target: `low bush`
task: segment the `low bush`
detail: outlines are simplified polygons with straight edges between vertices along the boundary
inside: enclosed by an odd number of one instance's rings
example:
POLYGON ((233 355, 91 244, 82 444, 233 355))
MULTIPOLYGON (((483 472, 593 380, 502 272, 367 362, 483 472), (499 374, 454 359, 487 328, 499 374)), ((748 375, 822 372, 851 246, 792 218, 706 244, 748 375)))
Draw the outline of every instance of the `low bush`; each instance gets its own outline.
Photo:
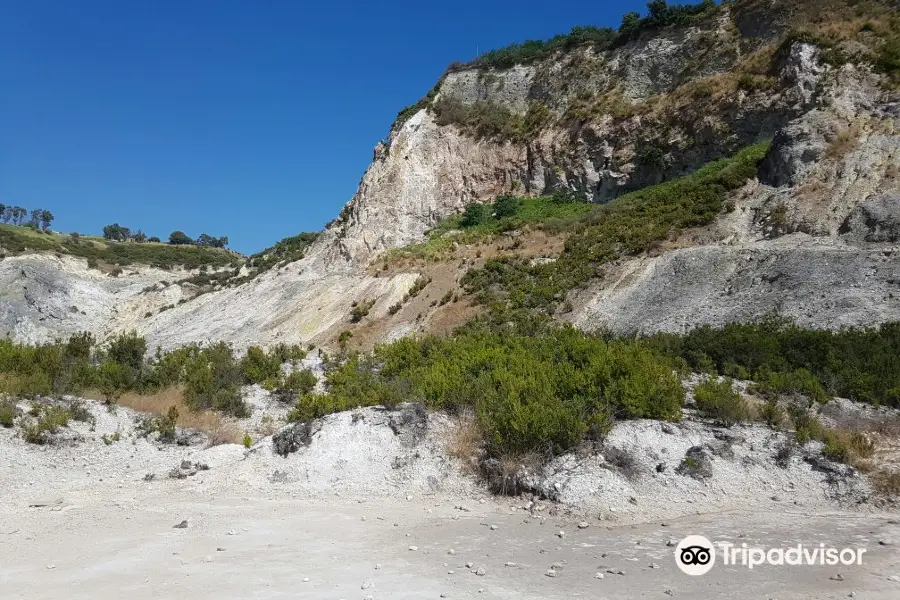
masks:
POLYGON ((705 416, 712 419, 726 427, 731 427, 749 419, 750 415, 748 405, 741 395, 733 389, 732 381, 728 379, 717 380, 712 378, 698 384, 694 390, 694 400, 699 411, 705 416))
POLYGON ((859 466, 861 460, 870 459, 874 454, 875 450, 874 443, 862 432, 844 429, 824 429, 821 434, 821 440, 823 444, 823 455, 833 461, 859 466))
POLYGON ((56 433, 61 428, 68 426, 71 415, 64 407, 53 405, 41 405, 33 407, 33 415, 35 419, 25 423, 23 427, 23 436, 26 442, 36 444, 47 444, 51 439, 52 435, 56 433))
POLYGON ((15 420, 19 415, 19 410, 14 402, 7 400, 0 400, 0 426, 7 428, 11 428, 15 425, 15 420))
POLYGON ((243 382, 243 374, 230 346, 221 341, 198 352, 194 358, 186 375, 184 399, 187 405, 193 410, 212 409, 237 417, 249 417, 249 410, 241 397, 240 386, 243 382))
POLYGON ((318 381, 317 376, 309 369, 295 370, 287 376, 280 387, 291 390, 299 394, 306 394, 312 392, 318 381))
POLYGON ((155 433, 158 433, 158 441, 165 443, 173 443, 176 441, 177 423, 179 416, 179 412, 176 406, 170 406, 165 415, 159 415, 144 418, 139 424, 138 429, 140 435, 145 436, 155 433))
POLYGON ((373 298, 356 303, 352 308, 351 313, 351 322, 356 323, 360 322, 363 318, 367 316, 374 305, 376 301, 373 298))
POLYGON ((788 411, 795 430, 795 438, 800 445, 804 445, 811 441, 821 439, 823 430, 821 423, 816 416, 812 415, 808 409, 800 405, 790 405, 788 411))
POLYGON ((240 368, 245 382, 251 384, 262 384, 266 387, 272 387, 276 381, 280 378, 282 361, 280 357, 274 352, 268 353, 259 346, 249 346, 243 358, 240 360, 240 368))
POLYGON ((900 472, 883 470, 880 470, 873 474, 872 479, 876 492, 885 497, 895 499, 900 499, 900 472))

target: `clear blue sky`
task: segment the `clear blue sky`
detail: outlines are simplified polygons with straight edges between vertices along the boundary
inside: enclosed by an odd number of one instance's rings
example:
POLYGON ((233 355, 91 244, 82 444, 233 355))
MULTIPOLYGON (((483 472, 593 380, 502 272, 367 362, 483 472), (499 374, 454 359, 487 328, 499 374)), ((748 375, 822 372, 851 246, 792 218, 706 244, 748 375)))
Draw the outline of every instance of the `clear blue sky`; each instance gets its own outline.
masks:
POLYGON ((162 237, 179 228, 190 235, 227 235, 233 248, 249 254, 304 230, 319 230, 353 194, 379 140, 385 136, 399 109, 423 96, 451 61, 473 59, 475 53, 529 38, 546 38, 580 24, 618 26, 624 11, 645 9, 645 2, 460 0, 450 3, 253 0, 0 0, 0 203, 47 208, 56 215, 55 230, 97 233, 112 221, 162 237))

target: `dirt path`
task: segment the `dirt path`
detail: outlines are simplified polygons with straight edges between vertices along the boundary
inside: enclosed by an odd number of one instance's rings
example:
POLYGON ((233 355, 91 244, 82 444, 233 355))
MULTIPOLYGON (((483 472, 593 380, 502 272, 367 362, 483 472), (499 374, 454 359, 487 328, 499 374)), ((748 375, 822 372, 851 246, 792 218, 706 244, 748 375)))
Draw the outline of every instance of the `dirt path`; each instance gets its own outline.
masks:
POLYGON ((666 523, 612 527, 596 521, 587 530, 552 516, 542 521, 520 510, 511 515, 507 504, 472 502, 461 511, 456 502, 436 498, 412 501, 308 501, 303 498, 203 497, 172 485, 116 500, 107 496, 90 505, 61 504, 47 507, 3 506, 0 510, 0 598, 123 598, 294 598, 353 599, 488 598, 779 598, 847 598, 852 590, 858 598, 900 598, 900 583, 888 578, 900 574, 900 547, 879 542, 900 542, 900 525, 888 514, 833 513, 810 516, 789 513, 705 515, 666 523), (666 541, 691 534, 767 547, 801 543, 868 548, 863 565, 850 567, 715 567, 707 576, 689 577, 678 570, 666 541), (554 562, 561 566, 554 578, 545 575, 554 562), (187 529, 172 528, 185 518, 187 529), (472 572, 483 566, 483 577, 472 572), (844 581, 831 580, 840 572, 844 581))

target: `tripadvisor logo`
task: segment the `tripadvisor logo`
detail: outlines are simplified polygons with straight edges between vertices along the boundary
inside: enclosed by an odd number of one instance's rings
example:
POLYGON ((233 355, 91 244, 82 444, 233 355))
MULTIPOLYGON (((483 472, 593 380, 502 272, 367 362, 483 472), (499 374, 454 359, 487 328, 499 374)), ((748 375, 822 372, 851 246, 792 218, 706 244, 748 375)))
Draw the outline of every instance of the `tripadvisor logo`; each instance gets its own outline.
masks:
POLYGON ((695 535, 688 535, 675 548, 675 558, 677 566, 685 573, 692 576, 697 576, 705 574, 714 566, 716 555, 714 546, 706 537, 695 535))
POLYGON ((738 546, 729 542, 721 542, 713 543, 703 536, 689 535, 676 546, 674 553, 676 564, 682 572, 692 576, 704 575, 715 565, 718 553, 722 564, 727 566, 738 565, 751 569, 763 565, 777 566, 846 565, 861 565, 866 548, 840 548, 826 547, 823 542, 816 546, 807 546, 800 544, 787 548, 768 548, 751 547, 744 543, 738 546))

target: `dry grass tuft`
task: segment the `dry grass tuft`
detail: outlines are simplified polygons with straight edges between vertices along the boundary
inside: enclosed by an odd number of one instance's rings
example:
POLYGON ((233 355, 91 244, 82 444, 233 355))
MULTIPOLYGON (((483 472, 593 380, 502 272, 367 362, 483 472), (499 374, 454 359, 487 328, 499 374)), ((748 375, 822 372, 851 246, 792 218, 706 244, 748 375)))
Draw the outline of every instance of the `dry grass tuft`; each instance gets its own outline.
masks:
POLYGON ((872 479, 876 492, 883 497, 894 499, 900 499, 900 472, 881 470, 872 475, 872 479))
POLYGON ((469 413, 458 417, 451 433, 446 443, 446 450, 447 454, 461 461, 466 471, 471 474, 477 474, 482 452, 483 433, 473 414, 469 413))
MULTIPOLYGON (((243 435, 236 426, 223 419, 222 415, 214 411, 192 411, 184 401, 183 389, 179 387, 171 387, 152 394, 140 394, 133 392, 126 393, 118 400, 117 404, 139 412, 148 413, 165 416, 172 405, 178 410, 177 426, 183 428, 196 429, 207 433, 210 437, 210 446, 232 443, 239 444, 242 440, 243 435)), ((94 393, 85 396, 96 399, 102 399, 101 395, 94 393)))
POLYGON ((858 147, 861 133, 860 127, 854 124, 838 132, 834 139, 830 143, 825 153, 828 158, 833 159, 838 159, 847 155, 858 147))

